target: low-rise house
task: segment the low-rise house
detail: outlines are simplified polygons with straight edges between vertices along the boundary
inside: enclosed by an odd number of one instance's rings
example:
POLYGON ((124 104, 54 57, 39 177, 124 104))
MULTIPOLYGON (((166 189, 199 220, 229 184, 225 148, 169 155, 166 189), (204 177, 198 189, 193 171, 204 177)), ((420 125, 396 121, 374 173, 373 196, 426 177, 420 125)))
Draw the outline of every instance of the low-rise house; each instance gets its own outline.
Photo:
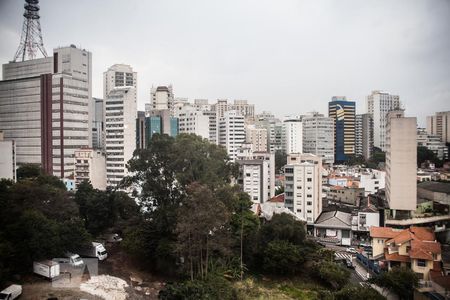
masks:
POLYGON ((351 205, 355 206, 359 206, 360 201, 363 196, 364 198, 364 188, 347 187, 339 186, 331 186, 327 192, 327 199, 333 202, 337 202, 351 205))
POLYGON ((431 229, 422 227, 415 227, 413 226, 407 229, 401 230, 385 227, 372 227, 370 231, 373 259, 377 260, 389 270, 396 266, 404 266, 409 268, 416 273, 420 280, 425 281, 430 281, 430 270, 440 271, 441 257, 441 244, 435 240, 435 234, 431 229))
POLYGON ((314 236, 329 242, 334 242, 338 244, 349 246, 351 245, 352 237, 352 214, 336 210, 332 211, 322 212, 316 220, 314 226, 314 236))

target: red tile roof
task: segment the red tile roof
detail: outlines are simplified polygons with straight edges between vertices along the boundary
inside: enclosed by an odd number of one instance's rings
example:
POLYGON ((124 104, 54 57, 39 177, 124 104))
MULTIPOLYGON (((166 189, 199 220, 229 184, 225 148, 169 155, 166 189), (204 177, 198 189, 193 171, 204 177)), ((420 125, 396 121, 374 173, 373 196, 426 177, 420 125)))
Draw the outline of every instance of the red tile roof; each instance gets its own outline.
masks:
POLYGON ((395 231, 391 228, 387 227, 377 227, 373 226, 371 227, 370 228, 370 237, 375 238, 390 238, 388 239, 395 237, 399 232, 400 231, 395 231))
POLYGON ((280 203, 284 203, 285 194, 283 193, 281 194, 280 194, 268 200, 269 202, 280 203))
POLYGON ((420 249, 424 251, 429 252, 433 254, 440 254, 441 252, 441 246, 439 242, 431 241, 427 241, 413 240, 411 243, 411 249, 420 249))
POLYGON ((411 249, 409 253, 410 257, 410 258, 415 259, 432 260, 433 260, 433 255, 430 253, 426 251, 419 248, 414 248, 416 249, 411 249))
POLYGON ((416 227, 412 226, 409 230, 419 239, 421 240, 434 241, 435 239, 435 235, 433 231, 429 228, 421 227, 416 227))
POLYGON ((410 262, 410 258, 409 256, 401 255, 397 254, 399 253, 395 253, 389 254, 388 250, 386 248, 385 252, 385 256, 386 260, 391 261, 406 262, 410 262))

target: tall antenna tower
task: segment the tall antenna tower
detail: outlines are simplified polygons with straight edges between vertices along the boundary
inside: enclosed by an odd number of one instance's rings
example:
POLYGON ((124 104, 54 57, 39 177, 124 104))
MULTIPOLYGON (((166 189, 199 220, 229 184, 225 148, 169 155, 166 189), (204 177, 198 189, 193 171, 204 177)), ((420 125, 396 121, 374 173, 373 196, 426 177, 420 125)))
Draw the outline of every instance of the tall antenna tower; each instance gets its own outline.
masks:
POLYGON ((14 58, 13 62, 19 61, 23 61, 27 60, 34 59, 39 50, 45 58, 47 54, 43 44, 41 29, 39 12, 40 8, 38 4, 40 0, 25 0, 25 6, 24 4, 25 11, 23 15, 24 19, 20 43, 17 51, 14 58))

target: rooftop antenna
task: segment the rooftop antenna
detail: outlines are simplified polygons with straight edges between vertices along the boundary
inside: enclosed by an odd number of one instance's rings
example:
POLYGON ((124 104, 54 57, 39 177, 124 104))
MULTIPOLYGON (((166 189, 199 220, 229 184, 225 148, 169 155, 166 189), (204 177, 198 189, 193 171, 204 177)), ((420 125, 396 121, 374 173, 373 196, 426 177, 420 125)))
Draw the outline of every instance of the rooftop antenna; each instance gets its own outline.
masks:
POLYGON ((25 6, 24 4, 25 11, 23 15, 24 19, 20 43, 14 58, 13 62, 19 61, 23 61, 27 60, 34 59, 38 53, 38 51, 45 57, 47 57, 47 53, 44 47, 41 29, 39 12, 40 8, 38 4, 40 0, 25 0, 25 6))

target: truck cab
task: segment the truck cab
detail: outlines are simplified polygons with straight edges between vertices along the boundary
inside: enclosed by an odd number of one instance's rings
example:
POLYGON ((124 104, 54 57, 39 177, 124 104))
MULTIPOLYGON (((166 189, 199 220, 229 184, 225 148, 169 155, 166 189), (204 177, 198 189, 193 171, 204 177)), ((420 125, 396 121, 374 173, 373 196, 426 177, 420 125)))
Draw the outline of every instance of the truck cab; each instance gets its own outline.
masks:
POLYGON ((107 252, 103 245, 103 244, 96 242, 92 242, 92 244, 95 249, 96 257, 100 260, 105 260, 107 257, 107 252))
POLYGON ((10 286, 0 292, 0 300, 12 300, 18 298, 22 293, 22 286, 20 285, 10 285, 10 286))
POLYGON ((68 263, 74 267, 80 267, 84 265, 84 262, 78 254, 74 253, 71 253, 69 252, 65 254, 66 258, 68 258, 68 263))

